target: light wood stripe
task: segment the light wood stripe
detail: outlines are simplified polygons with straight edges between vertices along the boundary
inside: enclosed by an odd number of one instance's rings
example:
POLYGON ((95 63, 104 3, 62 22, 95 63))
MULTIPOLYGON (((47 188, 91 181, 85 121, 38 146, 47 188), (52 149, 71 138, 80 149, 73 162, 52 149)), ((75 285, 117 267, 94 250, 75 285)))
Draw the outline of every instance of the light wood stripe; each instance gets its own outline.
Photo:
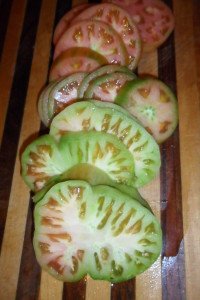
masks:
POLYGON ((198 88, 198 81, 196 76, 199 66, 199 62, 195 60, 193 21, 194 12, 190 1, 184 1, 184 5, 179 1, 174 1, 174 9, 176 16, 176 29, 175 34, 177 81, 179 104, 180 127, 181 163, 182 185, 183 209, 184 234, 185 254, 186 280, 186 295, 187 299, 198 300, 200 295, 199 274, 200 256, 200 241, 199 237, 200 219, 199 215, 200 209, 200 203, 199 199, 200 191, 200 133, 200 94, 198 88))
POLYGON ((57 280, 47 273, 48 272, 42 271, 41 280, 40 291, 39 295, 38 300, 61 300, 62 298, 63 287, 63 283, 62 282, 57 280))
MULTIPOLYGON (((139 300, 147 299, 150 300, 160 300, 162 297, 161 271, 161 259, 159 258, 152 266, 152 267, 140 275, 136 279, 136 299, 139 300)), ((140 189, 141 195, 147 200, 156 216, 160 221, 160 175, 153 181, 144 187, 140 189)), ((151 75, 157 77, 158 73, 157 55, 157 51, 154 51, 150 53, 144 53, 139 64, 138 71, 139 75, 151 75)))
POLYGON ((111 290, 111 286, 109 282, 103 281, 96 281, 91 278, 92 277, 87 276, 86 294, 86 300, 94 300, 92 299, 98 300, 102 300, 110 299, 111 290))
POLYGON ((25 108, 25 112, 22 125, 23 130, 20 136, 17 158, 14 171, 12 186, 6 223, 2 248, 2 252, 0 262, 0 274, 1 279, 0 283, 1 299, 14 299, 16 291, 22 250, 24 237, 29 197, 29 190, 25 185, 20 175, 20 166, 19 155, 24 145, 25 141, 36 136, 39 129, 40 122, 37 111, 36 104, 39 91, 44 84, 46 80, 48 66, 52 27, 55 10, 55 1, 52 1, 44 0, 42 7, 36 40, 34 54, 30 76, 28 91, 25 108))
POLYGON ((27 0, 14 0, 12 6, 5 40, 2 55, 0 67, 0 96, 1 102, 0 117, 0 144, 1 142, 4 125, 9 99, 15 66, 19 43, 23 22, 26 4, 27 0))

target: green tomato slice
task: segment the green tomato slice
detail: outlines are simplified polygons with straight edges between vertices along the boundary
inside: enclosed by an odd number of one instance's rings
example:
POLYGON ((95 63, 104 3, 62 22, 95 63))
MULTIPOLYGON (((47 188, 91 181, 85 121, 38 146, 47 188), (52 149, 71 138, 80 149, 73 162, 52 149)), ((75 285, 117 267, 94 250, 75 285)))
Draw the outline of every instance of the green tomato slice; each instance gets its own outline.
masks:
POLYGON ((49 103, 49 95, 51 91, 51 90, 57 83, 57 81, 52 81, 52 82, 45 86, 42 90, 39 96, 38 102, 37 107, 38 105, 38 113, 41 120, 46 127, 48 127, 50 123, 51 118, 49 114, 49 107, 48 109, 49 103))
MULTIPOLYGON (((36 192, 47 186, 51 186, 55 182, 61 181, 63 177, 66 178, 73 167, 80 165, 79 170, 83 175, 83 179, 85 175, 84 164, 88 164, 88 173, 90 169, 90 165, 103 171, 110 180, 115 182, 127 184, 132 186, 134 181, 134 162, 131 153, 126 148, 123 143, 114 136, 106 133, 94 132, 78 132, 76 133, 72 133, 62 137, 58 143, 54 139, 52 136, 46 135, 39 138, 29 145, 25 150, 22 156, 22 176, 29 187, 35 192, 36 192)), ((107 183, 103 177, 98 183, 107 183)))
POLYGON ((126 281, 143 272, 153 264, 160 254, 162 242, 162 235, 160 226, 154 215, 137 201, 115 189, 107 186, 100 186, 92 187, 84 181, 67 181, 55 185, 46 194, 43 199, 36 204, 34 213, 35 229, 33 241, 36 257, 41 267, 57 279, 68 282, 75 282, 81 279, 88 273, 94 279, 116 282, 126 281))
POLYGON ((88 164, 83 164, 83 163, 74 166, 66 172, 58 176, 54 177, 54 179, 50 182, 46 184, 44 188, 37 192, 36 193, 32 198, 33 198, 33 202, 37 202, 41 200, 50 188, 57 183, 62 182, 68 180, 83 180, 87 182, 91 185, 93 186, 100 185, 107 185, 115 188, 140 202, 141 204, 151 211, 152 211, 150 206, 146 200, 142 197, 137 189, 133 187, 122 184, 112 180, 111 179, 108 175, 108 174, 98 168, 88 164))
POLYGON ((58 141, 61 136, 71 131, 89 131, 93 130, 108 133, 114 135, 123 142, 126 147, 130 152, 133 158, 135 167, 134 172, 134 186, 138 188, 144 185, 153 179, 158 174, 160 166, 160 155, 159 146, 147 131, 127 113, 123 113, 123 109, 117 105, 110 102, 108 106, 103 106, 104 103, 100 101, 80 101, 82 102, 75 103, 66 108, 53 119, 50 129, 50 135, 54 136, 58 141))
POLYGON ((151 133, 158 143, 162 143, 172 134, 176 127, 178 123, 178 105, 177 100, 175 96, 169 87, 161 81, 157 79, 152 78, 148 79, 136 79, 136 80, 127 82, 124 86, 120 91, 116 99, 116 103, 122 106, 126 109, 143 124, 144 127, 151 133))

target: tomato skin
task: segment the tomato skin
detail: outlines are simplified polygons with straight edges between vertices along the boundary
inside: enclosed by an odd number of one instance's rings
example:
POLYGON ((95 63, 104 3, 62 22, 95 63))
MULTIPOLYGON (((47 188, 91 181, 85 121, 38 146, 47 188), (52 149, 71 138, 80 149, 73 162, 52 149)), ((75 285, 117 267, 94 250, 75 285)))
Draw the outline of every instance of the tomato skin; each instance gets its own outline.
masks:
POLYGON ((141 40, 139 32, 136 25, 132 20, 130 15, 126 11, 120 7, 116 5, 108 3, 104 3, 102 4, 98 4, 94 6, 90 7, 86 9, 82 12, 73 20, 72 25, 79 21, 84 20, 97 20, 102 21, 110 25, 121 37, 123 41, 129 56, 129 62, 128 66, 132 70, 136 68, 141 54, 141 40))
POLYGON ((143 44, 143 51, 148 52, 153 50, 160 46, 169 36, 173 30, 175 25, 174 18, 173 14, 171 10, 163 1, 157 0, 106 0, 105 2, 110 2, 120 6, 128 12, 129 12, 132 17, 133 21, 135 22, 138 27, 143 44))
POLYGON ((93 4, 86 3, 82 3, 84 4, 77 5, 74 7, 63 16, 58 23, 55 29, 53 37, 53 42, 55 46, 62 35, 65 31, 70 25, 75 16, 81 12, 88 7, 92 5, 93 4))
POLYGON ((55 86, 57 82, 55 81, 51 81, 48 85, 44 87, 39 96, 38 103, 37 102, 38 113, 41 120, 46 127, 48 127, 49 126, 51 117, 50 118, 49 111, 49 107, 48 109, 49 103, 49 95, 51 91, 51 89, 55 86))
POLYGON ((85 47, 74 47, 66 50, 59 55, 54 61, 52 65, 50 70, 49 79, 50 81, 59 79, 59 78, 68 76, 74 73, 81 72, 90 72, 95 70, 99 67, 107 64, 108 62, 106 58, 102 55, 97 52, 85 47))
POLYGON ((54 60, 63 52, 68 49, 74 47, 84 47, 89 48, 101 54, 107 59, 108 63, 115 64, 128 65, 128 55, 122 39, 112 27, 105 23, 100 21, 80 21, 71 26, 62 36, 55 48, 54 56, 54 60))

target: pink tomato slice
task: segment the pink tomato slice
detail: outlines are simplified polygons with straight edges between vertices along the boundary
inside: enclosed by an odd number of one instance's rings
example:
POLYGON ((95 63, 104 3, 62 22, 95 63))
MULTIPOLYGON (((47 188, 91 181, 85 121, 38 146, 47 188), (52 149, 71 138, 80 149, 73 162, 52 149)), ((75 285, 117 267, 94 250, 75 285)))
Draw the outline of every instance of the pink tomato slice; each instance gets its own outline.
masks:
POLYGON ((106 58, 102 55, 97 52, 90 49, 91 48, 79 47, 74 47, 66 50, 59 55, 54 61, 51 67, 49 78, 50 81, 58 79, 65 76, 65 77, 77 72, 91 72, 95 70, 101 66, 106 65, 108 62, 106 58))
POLYGON ((140 57, 141 51, 141 41, 138 30, 135 24, 132 20, 129 14, 123 9, 116 5, 107 3, 96 5, 88 8, 83 11, 73 20, 72 25, 78 21, 85 20, 97 20, 102 21, 111 25, 116 32, 120 35, 124 43, 129 56, 129 68, 134 69, 137 65, 140 57))
POLYGON ((162 44, 168 37, 174 29, 174 17, 170 8, 163 2, 159 0, 125 0, 127 1, 121 0, 108 0, 104 2, 111 2, 116 4, 122 7, 129 12, 132 17, 133 21, 137 24, 143 43, 143 51, 149 51, 156 48, 162 44))
POLYGON ((86 8, 90 6, 90 4, 88 3, 82 3, 84 4, 77 5, 74 7, 63 16, 58 23, 55 29, 53 37, 53 41, 54 45, 58 42, 59 38, 60 38, 67 28, 69 28, 71 22, 74 18, 75 17, 86 8))
POLYGON ((89 21, 82 21, 78 22, 70 27, 62 36, 55 47, 54 58, 55 59, 63 52, 70 48, 75 47, 84 47, 89 48, 93 50, 106 57, 107 61, 112 64, 114 63, 116 64, 127 65, 128 61, 128 55, 125 47, 123 42, 121 38, 113 28, 104 22, 98 21, 93 21, 87 20, 89 21))

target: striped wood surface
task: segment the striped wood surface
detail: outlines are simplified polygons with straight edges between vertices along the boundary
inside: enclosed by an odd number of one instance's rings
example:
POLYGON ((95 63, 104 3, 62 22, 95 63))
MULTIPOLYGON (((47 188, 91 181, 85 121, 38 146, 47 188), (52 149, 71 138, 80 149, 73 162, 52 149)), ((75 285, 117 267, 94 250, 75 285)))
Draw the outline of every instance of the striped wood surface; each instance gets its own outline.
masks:
POLYGON ((150 203, 155 213, 161 222, 163 231, 163 249, 161 257, 150 269, 133 280, 124 283, 111 285, 107 282, 95 281, 88 277, 80 282, 72 284, 63 284, 57 281, 41 270, 36 262, 32 246, 33 221, 32 217, 33 207, 28 189, 20 177, 20 154, 25 145, 38 135, 42 133, 44 129, 40 123, 37 112, 36 104, 38 93, 46 82, 52 54, 51 38, 54 27, 63 14, 69 10, 72 6, 87 1, 50 0, 0 0, 0 7, 0 172, 0 244, 1 248, 0 265, 0 300, 27 299, 53 300, 70 299, 77 300, 81 299, 92 300, 125 299, 149 300, 168 299, 172 300, 187 299, 196 300, 200 299, 199 269, 200 263, 200 199, 200 68, 200 2, 196 0, 165 0, 167 4, 173 8, 176 22, 176 30, 159 50, 142 56, 138 70, 140 74, 150 74, 158 76, 170 86, 178 94, 180 123, 174 135, 161 146, 162 166, 159 177, 140 191, 150 203))

